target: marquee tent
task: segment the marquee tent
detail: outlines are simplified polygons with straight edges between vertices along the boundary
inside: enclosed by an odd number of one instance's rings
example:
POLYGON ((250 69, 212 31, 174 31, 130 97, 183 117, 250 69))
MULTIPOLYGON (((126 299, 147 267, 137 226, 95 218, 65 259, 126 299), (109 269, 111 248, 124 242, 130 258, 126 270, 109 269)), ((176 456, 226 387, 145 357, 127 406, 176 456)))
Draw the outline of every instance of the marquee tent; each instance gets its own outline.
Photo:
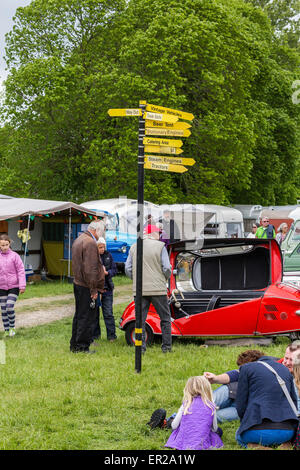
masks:
POLYGON ((83 206, 70 202, 46 200, 23 198, 12 198, 0 200, 0 220, 5 220, 23 216, 34 215, 46 215, 50 213, 64 212, 71 213, 74 211, 83 212, 93 216, 102 217, 107 215, 102 211, 97 211, 86 208, 83 206))
MULTIPOLYGON (((46 217, 52 216, 58 213, 68 218, 69 226, 68 269, 68 275, 70 278, 71 241, 71 233, 72 215, 77 214, 82 214, 90 219, 91 221, 96 218, 102 218, 106 219, 107 214, 102 211, 98 211, 92 210, 72 202, 49 200, 22 198, 0 199, 0 221, 9 221, 21 217, 28 221, 27 231, 29 232, 30 219, 37 216, 46 217)), ((24 266, 26 266, 27 237, 24 252, 24 266)))

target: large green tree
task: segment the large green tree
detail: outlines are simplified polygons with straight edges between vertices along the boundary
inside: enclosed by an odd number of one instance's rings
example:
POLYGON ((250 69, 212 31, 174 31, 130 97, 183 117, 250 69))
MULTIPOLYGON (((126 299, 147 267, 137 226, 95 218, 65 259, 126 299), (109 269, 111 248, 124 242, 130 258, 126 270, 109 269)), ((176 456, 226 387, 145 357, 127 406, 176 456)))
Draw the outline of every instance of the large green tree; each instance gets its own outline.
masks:
MULTIPOLYGON (((291 202, 295 199, 298 183, 291 175, 297 175, 299 149, 296 107, 291 100, 291 85, 296 76, 297 55, 286 42, 274 49, 276 38, 274 26, 260 7, 240 0, 123 0, 34 0, 28 7, 17 10, 14 29, 7 37, 7 60, 10 72, 6 85, 6 102, 4 108, 9 123, 8 144, 4 149, 8 178, 14 178, 18 187, 23 187, 27 194, 43 197, 67 198, 79 201, 124 195, 135 198, 137 190, 137 118, 108 118, 107 109, 115 107, 137 107, 140 100, 188 111, 195 115, 191 137, 184 142, 184 156, 195 158, 197 163, 183 175, 151 171, 145 171, 145 198, 159 203, 168 202, 227 203, 239 202, 268 203, 291 202), (26 186, 19 185, 26 178, 26 186)), ((0 189, 6 186, 3 178, 0 189)))

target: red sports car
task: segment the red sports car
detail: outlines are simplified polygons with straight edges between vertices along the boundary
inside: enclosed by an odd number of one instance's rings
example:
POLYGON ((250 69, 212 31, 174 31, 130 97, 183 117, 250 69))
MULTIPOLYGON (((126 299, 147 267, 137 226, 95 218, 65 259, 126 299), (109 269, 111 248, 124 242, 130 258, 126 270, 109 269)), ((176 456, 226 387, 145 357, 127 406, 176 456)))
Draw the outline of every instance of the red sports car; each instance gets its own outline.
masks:
MULTIPOLYGON (((179 337, 236 336, 252 336, 289 334, 292 340, 300 338, 300 290, 294 285, 282 282, 283 266, 280 247, 275 240, 251 239, 214 239, 174 242, 168 247, 173 271, 168 284, 168 293, 172 318, 172 335, 179 337)), ((131 302, 125 310, 120 321, 120 328, 125 331, 127 343, 133 345, 135 341, 135 302, 131 302)), ((146 342, 151 343, 156 335, 161 335, 160 318, 151 304, 146 323, 146 342)))

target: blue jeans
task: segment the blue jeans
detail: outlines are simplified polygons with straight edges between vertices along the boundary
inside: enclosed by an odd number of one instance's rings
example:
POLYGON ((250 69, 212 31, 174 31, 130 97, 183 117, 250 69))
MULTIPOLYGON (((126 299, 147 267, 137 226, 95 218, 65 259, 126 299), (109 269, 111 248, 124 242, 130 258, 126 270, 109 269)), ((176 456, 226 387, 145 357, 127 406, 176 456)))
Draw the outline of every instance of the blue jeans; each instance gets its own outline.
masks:
POLYGON ((99 294, 98 299, 98 304, 97 311, 97 315, 96 324, 94 330, 93 339, 97 339, 101 337, 101 332, 99 319, 100 315, 100 307, 102 307, 102 311, 107 333, 107 339, 109 340, 117 338, 116 334, 115 321, 113 314, 113 292, 106 292, 102 294, 99 294))
POLYGON ((217 422, 222 423, 225 421, 230 421, 239 419, 237 411, 235 405, 235 401, 229 397, 229 390, 226 385, 222 385, 213 391, 213 398, 216 405, 219 409, 217 409, 217 422))
POLYGON ((242 447, 247 448, 247 443, 256 443, 265 446, 279 445, 292 439, 296 431, 288 430, 279 430, 273 429, 265 430, 252 430, 244 431, 242 434, 238 434, 238 430, 236 433, 236 440, 242 447))

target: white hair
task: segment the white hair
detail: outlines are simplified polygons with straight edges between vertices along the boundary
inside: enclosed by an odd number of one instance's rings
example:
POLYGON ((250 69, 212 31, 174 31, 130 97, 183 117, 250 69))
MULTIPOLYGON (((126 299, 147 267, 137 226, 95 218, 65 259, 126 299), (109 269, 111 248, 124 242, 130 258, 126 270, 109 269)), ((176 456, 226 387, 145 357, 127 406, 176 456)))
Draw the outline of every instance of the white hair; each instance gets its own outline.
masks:
POLYGON ((282 231, 283 227, 286 226, 288 227, 288 224, 285 222, 283 222, 283 224, 282 222, 278 228, 277 233, 283 232, 282 231))
POLYGON ((88 230, 95 230, 99 236, 99 237, 102 236, 105 231, 105 222, 102 220, 93 220, 88 226, 88 230))
POLYGON ((102 244, 106 245, 106 241, 103 237, 99 237, 97 241, 97 245, 102 244))

